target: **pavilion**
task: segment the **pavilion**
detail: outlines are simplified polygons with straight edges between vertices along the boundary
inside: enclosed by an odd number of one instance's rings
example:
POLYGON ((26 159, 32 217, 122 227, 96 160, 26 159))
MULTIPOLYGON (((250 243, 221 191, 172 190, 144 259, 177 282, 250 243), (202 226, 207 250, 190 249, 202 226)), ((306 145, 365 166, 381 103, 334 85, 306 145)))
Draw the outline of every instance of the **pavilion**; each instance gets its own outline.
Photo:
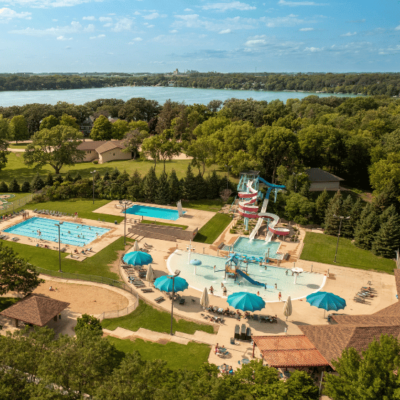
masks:
POLYGON ((43 327, 51 320, 57 321, 59 314, 71 304, 50 298, 40 294, 29 294, 24 298, 8 308, 0 312, 0 314, 13 320, 14 320, 15 327, 18 327, 18 322, 21 321, 27 324, 43 327))

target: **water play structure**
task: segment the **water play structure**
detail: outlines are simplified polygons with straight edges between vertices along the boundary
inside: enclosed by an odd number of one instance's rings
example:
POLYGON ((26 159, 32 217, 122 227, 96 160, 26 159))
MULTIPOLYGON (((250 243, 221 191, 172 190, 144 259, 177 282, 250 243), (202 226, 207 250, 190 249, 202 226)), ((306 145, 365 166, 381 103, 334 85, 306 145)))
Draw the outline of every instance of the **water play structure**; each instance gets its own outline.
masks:
POLYGON ((238 190, 238 196, 241 200, 239 203, 239 214, 244 217, 244 223, 247 231, 248 229, 249 219, 258 219, 256 225, 250 235, 248 240, 253 241, 265 219, 268 225, 268 232, 264 241, 267 243, 271 241, 273 234, 282 236, 286 236, 290 233, 289 229, 275 227, 279 222, 279 217, 278 215, 266 212, 271 192, 274 192, 274 201, 276 201, 277 193, 281 190, 285 189, 285 185, 280 185, 272 184, 260 177, 258 171, 245 171, 240 173, 240 180, 237 188, 238 190), (267 187, 267 191, 265 197, 259 189, 260 183, 267 187), (256 204, 257 200, 263 201, 262 203, 261 212, 259 212, 259 206, 256 204))

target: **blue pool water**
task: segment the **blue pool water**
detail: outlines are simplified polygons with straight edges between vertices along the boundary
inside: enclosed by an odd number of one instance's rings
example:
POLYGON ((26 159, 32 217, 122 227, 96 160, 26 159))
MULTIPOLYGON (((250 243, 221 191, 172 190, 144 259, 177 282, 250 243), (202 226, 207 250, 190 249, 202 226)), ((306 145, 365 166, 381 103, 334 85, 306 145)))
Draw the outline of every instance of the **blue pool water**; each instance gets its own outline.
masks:
MULTIPOLYGON (((15 234, 28 237, 50 241, 58 243, 58 228, 55 224, 61 222, 56 220, 36 217, 34 217, 15 225, 5 230, 4 232, 15 234)), ((63 222, 60 231, 60 240, 62 244, 67 244, 81 247, 86 246, 94 240, 109 231, 109 229, 94 226, 77 224, 68 222, 63 222)))
POLYGON ((176 220, 179 218, 179 214, 177 210, 154 207, 139 205, 134 205, 126 210, 126 214, 131 214, 149 217, 170 220, 176 220))
MULTIPOLYGON (((276 254, 280 246, 280 242, 271 242, 267 243, 263 240, 259 240, 255 239, 251 241, 247 238, 243 237, 239 237, 239 239, 234 243, 233 247, 233 251, 240 254, 259 257, 265 257, 266 255, 270 258, 275 259, 282 259, 283 254, 276 254)), ((231 246, 224 246, 223 250, 232 250, 231 246)))
POLYGON ((258 291, 260 295, 266 302, 274 302, 279 301, 278 295, 281 291, 283 301, 290 295, 292 299, 304 298, 308 295, 317 291, 322 287, 325 281, 325 277, 321 274, 304 272, 297 277, 297 283, 294 285, 294 277, 289 269, 286 276, 287 268, 268 266, 266 268, 256 263, 241 264, 240 267, 243 271, 247 271, 250 277, 254 280, 267 285, 266 289, 261 286, 257 286, 250 283, 245 278, 239 277, 235 280, 229 277, 225 278, 225 264, 227 259, 204 254, 192 253, 191 260, 196 259, 200 260, 202 264, 196 267, 188 263, 188 253, 177 249, 168 259, 168 268, 171 273, 177 269, 181 271, 180 276, 187 280, 190 286, 202 292, 206 286, 208 289, 213 286, 215 295, 219 296, 223 296, 221 284, 222 282, 227 289, 227 295, 237 292, 247 292, 257 294, 258 291), (216 267, 214 273, 214 264, 216 267), (277 283, 277 289, 274 288, 277 283))

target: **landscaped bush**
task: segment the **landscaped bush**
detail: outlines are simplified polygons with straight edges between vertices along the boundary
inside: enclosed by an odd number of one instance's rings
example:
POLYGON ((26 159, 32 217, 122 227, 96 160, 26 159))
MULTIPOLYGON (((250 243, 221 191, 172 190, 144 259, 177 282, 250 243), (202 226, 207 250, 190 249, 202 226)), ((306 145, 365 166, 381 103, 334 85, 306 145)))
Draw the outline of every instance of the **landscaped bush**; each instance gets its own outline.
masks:
POLYGON ((7 192, 8 192, 8 187, 7 185, 3 180, 0 184, 0 192, 4 193, 7 192))
POLYGON ((16 179, 12 179, 14 180, 10 183, 9 188, 9 192, 16 193, 20 192, 20 186, 17 181, 16 179))
POLYGON ((30 192, 30 183, 27 181, 26 181, 22 184, 21 188, 21 192, 30 192))

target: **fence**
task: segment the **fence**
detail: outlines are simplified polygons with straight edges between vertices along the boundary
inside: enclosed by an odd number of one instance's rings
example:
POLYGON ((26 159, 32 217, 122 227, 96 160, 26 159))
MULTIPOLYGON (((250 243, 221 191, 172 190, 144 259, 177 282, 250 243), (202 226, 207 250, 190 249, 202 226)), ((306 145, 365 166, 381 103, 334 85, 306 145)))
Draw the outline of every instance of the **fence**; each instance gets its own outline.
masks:
POLYGON ((12 212, 16 209, 22 207, 33 200, 33 194, 28 194, 28 195, 12 202, 2 203, 0 206, 0 214, 8 212, 12 212))

